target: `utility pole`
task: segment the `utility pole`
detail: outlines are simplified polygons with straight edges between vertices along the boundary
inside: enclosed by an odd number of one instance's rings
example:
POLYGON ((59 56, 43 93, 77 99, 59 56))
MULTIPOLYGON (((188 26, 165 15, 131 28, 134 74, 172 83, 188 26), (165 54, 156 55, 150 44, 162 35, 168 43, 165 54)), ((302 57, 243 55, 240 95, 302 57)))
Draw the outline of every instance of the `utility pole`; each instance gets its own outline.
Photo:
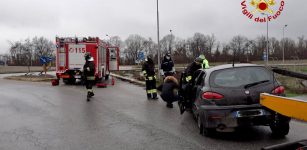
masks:
POLYGON ((269 56, 269 15, 264 13, 262 13, 262 15, 266 15, 267 17, 267 43, 266 46, 267 44, 266 55, 266 66, 268 66, 269 56))
POLYGON ((157 0, 157 33, 158 47, 158 79, 160 82, 160 44, 159 29, 159 0, 157 0))
POLYGON ((283 30, 283 64, 285 64, 285 41, 284 36, 285 32, 284 34, 285 30, 285 28, 289 25, 284 25, 283 30))
POLYGON ((170 30, 171 36, 170 42, 170 46, 169 51, 170 51, 170 55, 172 55, 172 47, 173 37, 172 30, 170 30))

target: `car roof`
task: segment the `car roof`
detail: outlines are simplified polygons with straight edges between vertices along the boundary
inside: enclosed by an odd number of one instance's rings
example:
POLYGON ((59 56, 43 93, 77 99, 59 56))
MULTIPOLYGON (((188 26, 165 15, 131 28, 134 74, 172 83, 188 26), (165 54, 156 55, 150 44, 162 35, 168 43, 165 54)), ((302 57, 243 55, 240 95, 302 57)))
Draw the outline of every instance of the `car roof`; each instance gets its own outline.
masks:
POLYGON ((253 64, 249 64, 245 63, 247 64, 234 64, 234 67, 233 66, 233 64, 230 64, 220 65, 207 69, 206 68, 206 72, 212 72, 218 70, 233 68, 237 68, 244 67, 265 67, 262 65, 253 64))

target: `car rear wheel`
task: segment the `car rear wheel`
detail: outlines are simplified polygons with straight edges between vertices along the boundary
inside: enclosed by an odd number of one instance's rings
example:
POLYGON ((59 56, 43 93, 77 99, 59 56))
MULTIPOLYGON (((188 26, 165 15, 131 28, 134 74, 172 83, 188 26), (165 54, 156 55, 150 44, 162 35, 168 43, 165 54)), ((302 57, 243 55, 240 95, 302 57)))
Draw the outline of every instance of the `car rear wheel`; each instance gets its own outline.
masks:
POLYGON ((283 137, 289 133, 290 128, 289 124, 290 118, 288 118, 288 117, 277 114, 275 114, 273 122, 270 125, 270 127, 273 135, 279 137, 283 137))

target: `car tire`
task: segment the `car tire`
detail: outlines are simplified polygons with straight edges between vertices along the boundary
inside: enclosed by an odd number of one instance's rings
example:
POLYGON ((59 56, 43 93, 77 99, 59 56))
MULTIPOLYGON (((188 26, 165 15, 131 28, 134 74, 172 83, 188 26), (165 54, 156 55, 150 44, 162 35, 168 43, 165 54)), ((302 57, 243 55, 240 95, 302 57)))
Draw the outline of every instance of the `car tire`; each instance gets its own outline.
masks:
MULTIPOLYGON (((196 109, 192 108, 191 111, 193 118, 197 123, 198 121, 198 116, 195 112, 196 109)), ((194 107, 195 107, 195 106, 194 105, 194 107)))
POLYGON ((273 135, 278 137, 282 137, 286 136, 289 132, 290 127, 289 124, 290 123, 281 123, 274 125, 270 125, 271 130, 273 135))
POLYGON ((63 79, 63 83, 66 85, 69 85, 69 80, 65 79, 63 79))
POLYGON ((287 135, 289 133, 290 127, 289 123, 290 119, 290 118, 277 114, 275 114, 273 122, 270 124, 271 132, 272 130, 272 135, 278 137, 283 137, 287 135))
POLYGON ((199 133, 202 135, 204 135, 204 126, 202 122, 200 117, 198 116, 197 115, 195 120, 197 121, 197 125, 199 129, 199 133))

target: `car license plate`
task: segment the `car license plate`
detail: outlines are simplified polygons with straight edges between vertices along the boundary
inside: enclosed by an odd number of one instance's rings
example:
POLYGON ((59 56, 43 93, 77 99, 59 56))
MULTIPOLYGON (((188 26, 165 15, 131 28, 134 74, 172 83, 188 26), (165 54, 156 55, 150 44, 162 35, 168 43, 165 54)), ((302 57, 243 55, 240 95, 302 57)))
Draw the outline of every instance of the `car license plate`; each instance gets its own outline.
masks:
POLYGON ((264 111, 262 109, 259 109, 255 110, 245 110, 237 111, 236 110, 235 115, 237 118, 244 117, 253 117, 260 116, 264 115, 264 111))
POLYGON ((78 75, 73 76, 77 79, 82 78, 80 77, 82 76, 78 75))

